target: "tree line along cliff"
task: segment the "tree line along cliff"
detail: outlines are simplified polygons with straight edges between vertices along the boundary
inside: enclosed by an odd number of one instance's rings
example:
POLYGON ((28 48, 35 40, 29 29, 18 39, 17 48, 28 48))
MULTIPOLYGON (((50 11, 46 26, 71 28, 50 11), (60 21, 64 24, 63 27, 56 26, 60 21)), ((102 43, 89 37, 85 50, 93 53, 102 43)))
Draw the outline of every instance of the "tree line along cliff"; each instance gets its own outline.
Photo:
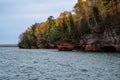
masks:
POLYGON ((60 48, 66 48, 72 46, 74 46, 70 48, 81 50, 90 51, 109 51, 107 50, 115 51, 119 51, 120 49, 120 0, 78 0, 76 4, 74 5, 73 10, 74 12, 65 11, 61 13, 60 13, 59 17, 55 19, 53 16, 49 16, 47 20, 45 22, 37 23, 34 24, 28 28, 25 32, 21 33, 19 38, 20 38, 18 45, 21 48, 59 48, 58 44, 59 45, 61 45, 65 46, 60 48), (66 46, 64 45, 67 44, 66 46))

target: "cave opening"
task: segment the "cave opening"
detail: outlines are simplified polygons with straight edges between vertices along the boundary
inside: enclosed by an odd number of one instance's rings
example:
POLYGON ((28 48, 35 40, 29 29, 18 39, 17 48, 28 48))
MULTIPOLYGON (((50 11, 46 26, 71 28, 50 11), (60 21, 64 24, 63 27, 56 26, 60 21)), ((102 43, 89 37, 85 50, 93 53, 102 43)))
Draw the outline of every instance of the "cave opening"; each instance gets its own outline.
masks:
POLYGON ((113 46, 104 46, 106 47, 102 47, 101 49, 106 52, 116 52, 116 48, 113 46))

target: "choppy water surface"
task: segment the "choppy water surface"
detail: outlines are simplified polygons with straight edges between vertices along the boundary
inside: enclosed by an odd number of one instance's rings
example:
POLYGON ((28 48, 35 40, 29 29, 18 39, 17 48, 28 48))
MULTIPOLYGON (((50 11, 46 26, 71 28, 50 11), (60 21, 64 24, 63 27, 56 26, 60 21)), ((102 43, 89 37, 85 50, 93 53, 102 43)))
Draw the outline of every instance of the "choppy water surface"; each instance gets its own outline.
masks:
POLYGON ((120 54, 118 53, 101 53, 83 52, 78 51, 80 52, 75 51, 69 52, 63 52, 65 51, 60 52, 54 49, 50 50, 51 49, 19 49, 16 47, 0 47, 0 80, 120 80, 120 54))

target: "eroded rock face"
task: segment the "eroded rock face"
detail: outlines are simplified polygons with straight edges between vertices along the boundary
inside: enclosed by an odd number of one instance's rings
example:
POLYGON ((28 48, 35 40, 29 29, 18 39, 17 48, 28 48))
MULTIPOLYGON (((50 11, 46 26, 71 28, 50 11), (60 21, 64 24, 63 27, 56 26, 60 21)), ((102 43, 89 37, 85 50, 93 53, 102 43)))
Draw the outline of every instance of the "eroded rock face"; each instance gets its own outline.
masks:
POLYGON ((84 51, 101 51, 104 52, 102 51, 107 52, 114 52, 118 51, 119 53, 120 49, 120 45, 119 44, 115 44, 111 41, 106 39, 95 39, 94 38, 86 40, 86 46, 85 44, 81 46, 85 47, 84 48, 84 51))
POLYGON ((57 46, 58 50, 61 51, 72 51, 74 48, 74 44, 73 44, 70 42, 66 40, 62 41, 61 40, 57 46))
POLYGON ((107 52, 105 51, 113 52, 120 51, 120 16, 118 13, 117 15, 111 16, 106 17, 103 21, 101 18, 101 21, 97 22, 97 23, 96 25, 92 25, 91 30, 91 34, 87 34, 83 39, 85 40, 81 40, 81 46, 84 47, 85 52, 86 51, 103 51, 107 52))
POLYGON ((39 45, 39 48, 42 49, 55 49, 56 47, 56 45, 51 43, 45 43, 47 44, 43 44, 39 45))
POLYGON ((120 44, 116 44, 118 45, 115 45, 116 51, 120 52, 120 44))
POLYGON ((19 46, 20 48, 25 49, 30 49, 30 47, 28 46, 19 46))
POLYGON ((86 51, 101 51, 101 49, 99 45, 93 44, 88 44, 90 45, 86 45, 85 48, 86 51))
POLYGON ((117 51, 115 46, 105 46, 101 45, 91 44, 90 45, 86 45, 85 47, 85 51, 100 51, 104 52, 102 51, 107 52, 114 52, 119 51, 118 49, 117 51))
POLYGON ((102 36, 103 37, 98 36, 100 37, 96 36, 91 36, 90 38, 90 36, 86 38, 86 41, 84 45, 85 45, 84 48, 85 51, 101 51, 110 52, 114 52, 120 49, 120 48, 117 48, 112 41, 113 40, 106 39, 102 36))

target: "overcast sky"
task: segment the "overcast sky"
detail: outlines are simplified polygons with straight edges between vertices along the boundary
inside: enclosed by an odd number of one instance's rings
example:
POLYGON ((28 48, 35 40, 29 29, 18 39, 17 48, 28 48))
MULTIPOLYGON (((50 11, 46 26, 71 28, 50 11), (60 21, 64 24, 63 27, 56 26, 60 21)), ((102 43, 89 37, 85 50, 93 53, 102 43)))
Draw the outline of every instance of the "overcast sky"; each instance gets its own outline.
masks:
POLYGON ((19 40, 19 37, 20 33, 24 32, 27 28, 36 22, 40 22, 44 21, 50 16, 54 16, 55 18, 58 17, 61 12, 66 11, 72 11, 74 4, 78 1, 76 0, 0 0, 0 44, 17 44, 19 40))

